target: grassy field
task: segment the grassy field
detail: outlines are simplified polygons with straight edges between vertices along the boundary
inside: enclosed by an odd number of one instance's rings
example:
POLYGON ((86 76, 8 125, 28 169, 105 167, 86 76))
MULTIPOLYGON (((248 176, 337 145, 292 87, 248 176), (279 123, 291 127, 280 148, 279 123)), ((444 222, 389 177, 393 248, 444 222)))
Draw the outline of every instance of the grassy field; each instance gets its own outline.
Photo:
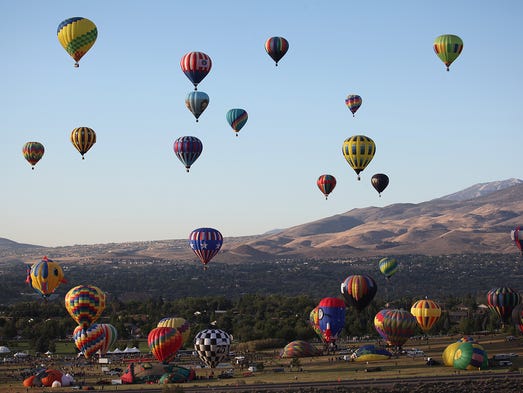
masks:
MULTIPOLYGON (((281 359, 275 355, 278 351, 264 351, 256 354, 256 363, 263 363, 263 370, 252 372, 235 367, 233 379, 209 379, 211 369, 196 368, 196 373, 201 379, 188 382, 185 386, 198 386, 239 385, 257 383, 327 381, 406 377, 444 375, 453 375, 457 373, 494 373, 505 372, 510 369, 523 370, 523 338, 519 337, 513 341, 506 341, 503 335, 475 337, 486 350, 490 359, 494 354, 507 353, 514 353, 519 356, 512 358, 513 366, 495 367, 479 371, 458 371, 451 367, 426 365, 426 357, 431 357, 442 364, 441 354, 448 344, 455 342, 460 336, 432 338, 428 341, 410 340, 405 344, 404 349, 417 348, 424 352, 425 356, 412 358, 404 355, 387 360, 370 362, 355 362, 343 360, 341 355, 328 355, 309 358, 301 358, 299 366, 290 368, 291 359, 281 359), (370 372, 379 367, 379 371, 370 372)), ((66 364, 66 371, 80 372, 84 375, 75 381, 101 389, 103 382, 108 383, 120 376, 109 376, 102 372, 102 365, 94 363, 89 365, 74 364, 75 356, 70 356, 76 352, 72 343, 62 343, 56 347, 57 353, 54 360, 37 359, 50 368, 55 364, 64 364, 61 359, 68 355, 70 360, 66 364)), ((20 371, 35 365, 34 360, 30 363, 0 364, 0 392, 23 392, 22 379, 18 376, 20 371)), ((188 367, 197 366, 193 357, 189 356, 181 359, 177 364, 188 367)), ((118 367, 125 369, 128 364, 114 362, 108 367, 118 367)), ((145 390, 152 385, 132 385, 133 389, 145 390)), ((104 385, 103 390, 117 390, 117 385, 104 385)), ((220 368, 214 371, 216 376, 224 369, 220 368)), ((44 391, 44 389, 34 388, 30 392, 44 391)), ((58 391, 70 390, 70 388, 52 389, 58 391)), ((23 351, 23 344, 15 349, 23 351)), ((140 349, 147 351, 141 344, 140 349)))

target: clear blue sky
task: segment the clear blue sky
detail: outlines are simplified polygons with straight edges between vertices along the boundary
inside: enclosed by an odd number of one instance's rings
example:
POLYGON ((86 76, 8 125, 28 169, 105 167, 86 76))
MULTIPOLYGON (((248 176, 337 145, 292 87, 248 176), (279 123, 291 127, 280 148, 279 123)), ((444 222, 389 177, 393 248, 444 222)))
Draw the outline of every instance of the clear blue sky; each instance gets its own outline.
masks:
POLYGON ((280 1, 32 1, 0 1, 1 34, 0 147, 0 237, 47 246, 187 238, 191 230, 205 225, 219 229, 224 236, 250 235, 300 224, 359 208, 405 202, 417 203, 439 197, 478 183, 523 176, 521 171, 523 108, 522 90, 523 50, 523 1, 510 1, 280 1), (56 31, 59 22, 75 15, 89 18, 98 26, 98 40, 77 69, 57 40, 56 31), (197 124, 183 102, 193 86, 180 69, 179 59, 189 51, 205 51, 213 60, 212 70, 198 87, 210 96, 210 104, 197 124), (340 153, 343 140, 358 133, 371 137, 377 145, 376 155, 359 181, 340 153), (186 134, 202 139, 204 151, 188 175, 172 151, 173 140, 186 134), (433 41, 439 34, 457 34, 464 40, 464 50, 448 72, 432 50, 433 41), (98 141, 83 160, 68 139, 72 129, 81 125, 95 129, 98 141), (271 36, 287 37, 291 47, 277 68, 266 53, 263 42, 271 36), (22 144, 31 140, 42 141, 47 151, 33 172, 21 155, 22 144), (237 139, 225 119, 226 111, 236 106, 247 110, 250 118, 237 139), (316 186, 316 178, 325 172, 336 176, 338 184, 327 202, 316 186), (370 184, 371 175, 381 172, 389 175, 391 183, 380 199, 370 184), (343 101, 350 92, 363 96, 363 104, 354 119, 343 101))

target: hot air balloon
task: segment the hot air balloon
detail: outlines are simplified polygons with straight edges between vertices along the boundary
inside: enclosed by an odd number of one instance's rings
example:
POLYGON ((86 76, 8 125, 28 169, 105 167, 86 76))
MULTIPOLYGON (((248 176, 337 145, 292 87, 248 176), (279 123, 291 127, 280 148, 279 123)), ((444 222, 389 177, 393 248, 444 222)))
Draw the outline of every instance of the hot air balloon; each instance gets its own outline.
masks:
POLYGON ((228 356, 232 338, 230 334, 220 329, 204 329, 196 334, 194 341, 194 348, 198 355, 199 359, 209 367, 214 369, 221 361, 221 360, 228 356))
POLYGON ((80 285, 71 289, 65 296, 65 307, 74 320, 85 329, 86 329, 97 320, 104 310, 106 303, 106 295, 99 288, 92 285, 80 285))
POLYGON ((113 325, 109 324, 98 324, 100 327, 104 332, 104 338, 102 347, 100 349, 100 353, 102 354, 106 354, 110 349, 116 343, 118 336, 117 330, 113 325))
POLYGON ((176 139, 174 143, 173 148, 175 154, 178 158, 185 166, 187 172, 189 172, 191 166, 198 158, 203 150, 203 145, 201 141, 197 138, 193 136, 183 136, 176 139))
POLYGON ((520 251, 522 256, 523 256, 523 236, 520 237, 520 226, 517 227, 511 231, 511 238, 512 240, 520 251))
POLYGON ((207 265, 210 261, 220 250, 223 243, 223 236, 218 230, 211 228, 197 228, 190 233, 189 240, 189 244, 194 253, 195 253, 203 264, 205 269, 207 269, 207 265))
POLYGON ((188 93, 185 99, 185 106, 189 109, 196 119, 197 123, 200 116, 204 111, 207 107, 209 103, 209 97, 206 93, 199 91, 194 91, 189 93, 188 93))
POLYGON ((95 24, 87 18, 78 17, 74 17, 65 20, 60 23, 57 29, 58 40, 62 46, 75 61, 74 67, 79 67, 79 61, 89 50, 94 44, 97 38, 97 28, 95 24))
POLYGON ((443 362, 445 366, 447 366, 452 367, 454 362, 454 356, 456 351, 461 344, 465 342, 469 342, 473 343, 475 342, 473 338, 471 337, 462 337, 457 341, 447 346, 443 352, 442 355, 443 362))
POLYGON ((182 336, 182 344, 187 342, 189 338, 190 334, 190 326, 189 322, 185 319, 180 317, 168 317, 160 320, 156 327, 169 327, 174 328, 178 330, 182 336))
POLYGON ((325 343, 334 343, 345 326, 345 318, 346 312, 345 303, 340 298, 328 297, 322 299, 318 304, 318 309, 319 327, 322 333, 325 343))
POLYGON ((345 102, 347 106, 352 113, 354 118, 356 112, 360 107, 362 103, 362 98, 358 95, 348 95, 346 99, 345 98, 345 102))
POLYGON ((419 300, 414 303, 411 308, 411 313, 416 319, 418 324, 424 332, 428 332, 439 319, 441 315, 441 309, 439 305, 435 302, 431 300, 425 299, 423 300, 419 300))
POLYGON ((85 358, 89 358, 104 347, 105 339, 105 330, 101 325, 97 324, 93 324, 85 329, 82 325, 76 327, 73 333, 73 338, 76 346, 78 350, 82 352, 85 358))
POLYGON ((389 278, 396 273, 399 267, 396 259, 391 257, 383 257, 379 262, 379 269, 381 273, 385 275, 387 279, 391 279, 389 278))
POLYGON ((248 113, 243 109, 239 108, 235 108, 229 110, 226 114, 227 121, 237 136, 239 132, 246 123, 248 119, 248 113))
POLYGON ((327 200, 328 199, 328 195, 332 192, 336 185, 336 180, 334 176, 327 174, 322 174, 317 180, 317 185, 321 192, 325 195, 325 199, 327 200))
POLYGON ((377 313, 374 319, 374 324, 377 331, 380 335, 389 345, 394 346, 401 347, 409 338, 413 336, 416 330, 417 324, 416 320, 410 312, 404 310, 392 309, 383 309, 377 313))
POLYGON ((523 303, 520 303, 513 309, 512 314, 512 321, 515 326, 519 331, 519 332, 523 334, 523 303))
POLYGON ((157 360, 165 364, 166 364, 173 360, 175 357, 182 344, 182 335, 177 329, 169 327, 156 327, 151 330, 148 335, 148 344, 151 351, 157 360))
POLYGON ((316 307, 312 309, 309 315, 309 323, 312 328, 319 338, 324 342, 324 338, 321 330, 319 326, 319 308, 317 305, 316 307))
POLYGON ((360 180, 360 172, 364 170, 371 161, 374 156, 376 148, 373 140, 367 136, 361 135, 355 135, 345 140, 342 147, 342 152, 346 160, 358 176, 358 180, 360 180))
POLYGON ((195 88, 194 90, 197 90, 197 86, 207 75, 210 71, 212 66, 212 62, 210 57, 206 54, 202 52, 189 52, 183 56, 180 62, 181 68, 184 73, 187 77, 193 84, 195 88))
POLYGON ((282 358, 290 358, 309 357, 321 355, 321 351, 319 351, 316 347, 309 343, 305 341, 301 340, 296 340, 287 344, 284 348, 280 356, 282 358))
POLYGON ((473 342, 462 342, 456 349, 454 353, 453 365, 455 369, 468 370, 488 369, 488 355, 485 349, 480 344, 473 342))
POLYGON ((285 55, 289 48, 289 43, 285 38, 281 37, 270 37, 265 43, 265 49, 271 58, 275 61, 275 65, 277 66, 280 59, 285 55))
POLYGON ((381 196, 381 192, 383 192, 388 185, 389 183, 389 178, 388 176, 384 174, 378 173, 379 174, 374 174, 371 179, 371 183, 372 185, 376 190, 379 194, 380 198, 381 196))
POLYGON ((450 34, 444 34, 446 35, 441 35, 436 38, 433 45, 433 49, 437 55, 445 65, 448 72, 450 66, 457 58, 463 50, 463 42, 460 37, 450 34))
POLYGON ((352 355, 351 358, 358 362, 364 362, 389 359, 394 355, 385 349, 370 344, 359 347, 352 355))
POLYGON ((84 155, 96 142, 96 134, 94 130, 90 128, 86 127, 79 127, 74 129, 71 133, 70 139, 75 148, 79 151, 82 156, 82 159, 84 159, 84 155))
POLYGON ((44 256, 42 260, 32 265, 28 273, 26 281, 35 291, 45 298, 49 297, 56 289, 60 284, 66 282, 62 268, 55 262, 44 256))
POLYGON ((343 296, 346 306, 348 307, 352 306, 360 313, 373 299, 377 291, 377 285, 373 278, 367 275, 350 275, 341 284, 341 293, 343 296))
POLYGON ((33 171, 36 164, 43 156, 45 151, 44 147, 41 143, 37 142, 28 142, 23 145, 22 151, 24 158, 31 164, 33 171))
POLYGON ((513 309, 519 304, 521 303, 521 297, 519 293, 511 288, 507 287, 501 287, 490 290, 487 294, 487 304, 489 308, 497 314, 500 318, 503 324, 509 322, 513 309))

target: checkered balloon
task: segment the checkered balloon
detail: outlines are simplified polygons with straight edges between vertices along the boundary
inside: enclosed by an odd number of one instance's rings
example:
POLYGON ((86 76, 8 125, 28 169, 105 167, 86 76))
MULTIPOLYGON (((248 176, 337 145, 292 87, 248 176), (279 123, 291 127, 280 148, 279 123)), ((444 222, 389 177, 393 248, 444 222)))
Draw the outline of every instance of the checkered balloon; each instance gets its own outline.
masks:
POLYGON ((211 368, 214 368, 228 355, 232 337, 229 333, 219 329, 205 329, 196 334, 194 341, 194 347, 201 361, 211 368))

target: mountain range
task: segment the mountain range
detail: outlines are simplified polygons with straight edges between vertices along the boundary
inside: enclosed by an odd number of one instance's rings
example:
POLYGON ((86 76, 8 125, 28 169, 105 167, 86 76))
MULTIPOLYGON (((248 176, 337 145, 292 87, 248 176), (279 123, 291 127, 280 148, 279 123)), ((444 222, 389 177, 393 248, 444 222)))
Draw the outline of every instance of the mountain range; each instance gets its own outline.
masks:
MULTIPOLYGON (((236 263, 247 261, 259 261, 286 258, 341 258, 411 254, 430 255, 440 255, 474 253, 513 253, 518 252, 510 238, 510 231, 516 226, 523 223, 523 213, 521 206, 523 191, 523 179, 509 179, 501 181, 477 184, 461 191, 436 199, 420 203, 400 203, 382 207, 372 207, 353 209, 347 212, 289 228, 254 236, 226 238, 221 252, 215 257, 216 261, 236 263)), ((23 255, 37 257, 46 254, 71 260, 90 258, 158 258, 176 260, 195 260, 186 239, 48 248, 17 243, 0 237, 0 259, 23 255)))

